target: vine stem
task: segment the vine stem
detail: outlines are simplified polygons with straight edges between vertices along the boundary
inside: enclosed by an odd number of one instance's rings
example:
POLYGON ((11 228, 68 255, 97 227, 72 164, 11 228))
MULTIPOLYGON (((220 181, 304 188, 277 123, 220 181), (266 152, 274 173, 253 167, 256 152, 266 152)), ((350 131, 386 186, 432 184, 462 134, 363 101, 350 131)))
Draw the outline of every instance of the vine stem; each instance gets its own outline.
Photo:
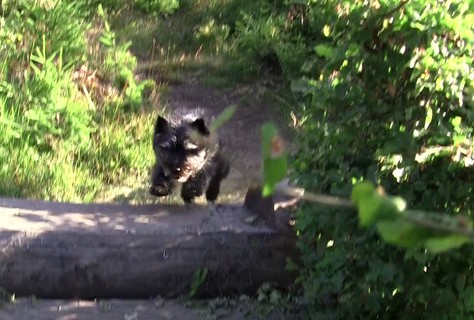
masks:
POLYGON ((313 193, 309 192, 302 188, 298 188, 285 186, 278 186, 277 191, 284 194, 289 196, 296 197, 303 200, 322 204, 332 206, 344 207, 349 208, 356 208, 350 200, 337 197, 313 193))
MULTIPOLYGON (((439 218, 439 214, 416 210, 407 210, 399 217, 418 226, 437 231, 457 234, 462 235, 474 240, 474 231, 462 226, 456 226, 440 223, 429 218, 434 217, 439 218)), ((309 192, 302 188, 298 188, 286 186, 278 186, 276 191, 286 195, 298 198, 302 200, 325 205, 337 207, 351 208, 356 209, 356 207, 349 199, 313 193, 309 192)), ((459 219, 458 224, 459 225, 461 221, 459 219)))
POLYGON ((466 236, 472 240, 474 240, 474 232, 471 230, 464 227, 458 227, 440 223, 426 218, 426 214, 433 215, 436 213, 430 213, 422 211, 416 210, 405 210, 406 214, 401 216, 401 217, 407 221, 422 227, 438 231, 444 232, 453 233, 466 236))

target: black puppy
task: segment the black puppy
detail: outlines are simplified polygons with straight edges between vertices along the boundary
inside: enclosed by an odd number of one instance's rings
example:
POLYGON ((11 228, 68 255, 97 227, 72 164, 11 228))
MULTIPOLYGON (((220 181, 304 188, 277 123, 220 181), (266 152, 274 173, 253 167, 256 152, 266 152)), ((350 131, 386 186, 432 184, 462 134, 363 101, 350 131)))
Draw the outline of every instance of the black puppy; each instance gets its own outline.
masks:
POLYGON ((155 196, 160 197, 169 195, 177 183, 182 183, 181 196, 185 203, 191 203, 194 198, 202 195, 205 189, 206 200, 213 203, 219 195, 221 181, 228 175, 230 167, 228 162, 220 152, 218 140, 215 134, 211 134, 202 117, 197 114, 189 114, 169 121, 158 115, 154 130, 153 145, 156 161, 152 171, 150 193, 155 196))

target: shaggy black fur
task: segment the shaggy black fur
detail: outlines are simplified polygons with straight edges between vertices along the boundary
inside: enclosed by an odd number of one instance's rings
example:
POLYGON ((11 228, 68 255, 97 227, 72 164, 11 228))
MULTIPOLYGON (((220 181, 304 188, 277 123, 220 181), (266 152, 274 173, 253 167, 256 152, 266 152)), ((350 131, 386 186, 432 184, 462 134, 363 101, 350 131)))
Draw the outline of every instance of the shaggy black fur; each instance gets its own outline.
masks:
POLYGON ((192 202, 194 198, 202 195, 205 189, 206 200, 211 202, 215 201, 219 195, 221 181, 228 175, 230 167, 226 158, 221 154, 217 137, 210 133, 203 118, 196 113, 168 120, 158 115, 155 126, 153 140, 153 145, 156 161, 152 171, 150 193, 155 196, 160 197, 169 195, 177 183, 182 183, 181 196, 185 203, 192 202))

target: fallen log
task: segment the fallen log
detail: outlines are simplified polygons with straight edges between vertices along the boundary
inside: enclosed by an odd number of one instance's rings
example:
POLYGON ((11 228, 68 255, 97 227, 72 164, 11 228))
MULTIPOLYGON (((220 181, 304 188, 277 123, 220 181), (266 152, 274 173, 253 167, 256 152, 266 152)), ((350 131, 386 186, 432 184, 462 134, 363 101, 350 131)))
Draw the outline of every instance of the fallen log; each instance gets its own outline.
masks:
POLYGON ((19 296, 33 295, 40 298, 83 299, 106 298, 145 298, 159 296, 170 298, 189 294, 195 270, 207 270, 207 275, 199 288, 199 297, 209 297, 227 295, 252 294, 265 282, 270 282, 283 289, 289 288, 293 282, 295 274, 286 270, 286 259, 298 260, 294 232, 287 224, 287 214, 278 213, 275 228, 260 224, 249 224, 251 213, 242 206, 222 205, 212 210, 206 206, 193 205, 189 206, 89 204, 72 204, 0 198, 0 287, 19 296))

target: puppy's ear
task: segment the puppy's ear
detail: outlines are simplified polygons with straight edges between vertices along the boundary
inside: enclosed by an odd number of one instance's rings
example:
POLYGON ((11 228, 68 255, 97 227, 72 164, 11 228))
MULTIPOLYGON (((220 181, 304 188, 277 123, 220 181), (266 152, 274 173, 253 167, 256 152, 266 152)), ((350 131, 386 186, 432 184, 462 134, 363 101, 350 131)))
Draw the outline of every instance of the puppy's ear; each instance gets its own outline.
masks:
POLYGON ((160 116, 159 115, 155 124, 154 135, 155 136, 168 132, 169 128, 169 124, 167 120, 160 116))
POLYGON ((193 122, 189 125, 194 129, 196 130, 201 134, 207 136, 210 134, 209 130, 206 125, 203 119, 202 118, 198 118, 193 122))

